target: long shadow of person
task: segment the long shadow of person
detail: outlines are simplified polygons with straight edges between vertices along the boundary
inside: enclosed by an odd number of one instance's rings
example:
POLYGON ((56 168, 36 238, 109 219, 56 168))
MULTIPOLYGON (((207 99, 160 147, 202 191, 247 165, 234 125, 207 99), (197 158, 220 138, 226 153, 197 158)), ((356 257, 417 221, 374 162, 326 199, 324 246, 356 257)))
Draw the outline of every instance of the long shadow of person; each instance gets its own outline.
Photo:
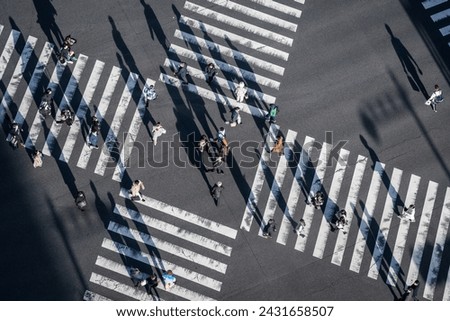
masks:
POLYGON ((64 39, 63 35, 61 31, 56 23, 55 17, 57 14, 57 12, 50 0, 33 0, 34 5, 37 13, 37 23, 39 23, 43 31, 47 37, 50 43, 58 44, 58 45, 62 43, 64 39))
POLYGON ((394 35, 389 25, 385 24, 385 28, 391 37, 391 42, 394 49, 402 65, 404 71, 407 76, 412 88, 416 91, 420 91, 424 95, 425 99, 430 98, 420 78, 419 74, 422 75, 422 71, 412 56, 400 40, 396 37, 394 35))
POLYGON ((154 41, 155 35, 161 45, 164 49, 166 51, 168 51, 170 44, 170 43, 167 38, 153 10, 150 5, 145 2, 144 0, 140 0, 140 2, 144 8, 144 13, 150 33, 152 40, 153 38, 154 41))

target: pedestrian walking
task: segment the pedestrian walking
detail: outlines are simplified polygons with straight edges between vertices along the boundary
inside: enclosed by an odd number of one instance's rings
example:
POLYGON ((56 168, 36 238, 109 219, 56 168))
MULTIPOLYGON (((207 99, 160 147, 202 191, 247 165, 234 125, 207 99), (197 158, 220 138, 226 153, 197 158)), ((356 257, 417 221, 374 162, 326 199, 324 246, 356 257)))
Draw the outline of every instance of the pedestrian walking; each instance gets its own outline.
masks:
POLYGON ((278 134, 277 139, 275 146, 272 148, 271 153, 273 152, 278 153, 279 156, 284 155, 284 140, 282 136, 278 134))
POLYGON ((238 124, 242 124, 242 122, 240 112, 240 107, 234 107, 231 111, 231 119, 232 120, 224 122, 227 124, 230 124, 231 127, 235 127, 238 124))
POLYGON ((263 236, 267 238, 271 238, 272 236, 271 230, 274 234, 277 231, 276 224, 274 219, 269 219, 266 225, 264 226, 263 231, 263 236))
POLYGON ((218 156, 213 163, 213 170, 217 170, 215 171, 219 174, 224 174, 223 168, 222 168, 224 163, 222 157, 220 156, 218 156))
MULTIPOLYGON (((156 274, 152 273, 146 280, 145 278, 145 282, 144 286, 146 286, 146 290, 148 295, 152 295, 153 297, 152 291, 152 289, 155 293, 154 297, 159 298, 159 295, 156 289, 159 283, 159 281, 156 275, 156 274)), ((141 283, 142 285, 142 282, 141 283)))
POLYGON ((59 124, 64 122, 69 126, 71 126, 73 124, 74 118, 74 113, 69 109, 64 109, 61 113, 60 119, 57 121, 55 122, 59 124))
POLYGON ((76 206, 82 211, 84 211, 87 205, 86 197, 84 192, 82 191, 78 191, 77 194, 77 196, 75 200, 76 206))
POLYGON ((427 105, 431 105, 432 108, 434 112, 437 112, 436 105, 439 103, 443 102, 444 100, 442 93, 442 91, 438 85, 437 84, 434 86, 434 90, 432 94, 429 99, 424 103, 427 105))
POLYGON ((47 88, 44 92, 38 109, 40 114, 45 118, 50 115, 51 115, 52 111, 53 99, 53 93, 51 89, 47 88))
POLYGON ((154 100, 157 98, 157 94, 153 84, 149 86, 145 85, 143 91, 144 99, 146 107, 148 107, 148 103, 150 100, 154 100))
POLYGON ((171 288, 175 286, 176 281, 177 281, 175 276, 172 271, 173 270, 168 270, 167 272, 163 273, 162 278, 164 285, 166 290, 170 290, 171 288))
POLYGON ((14 150, 18 149, 20 147, 25 147, 21 133, 24 130, 16 123, 12 123, 11 126, 10 130, 6 139, 14 150))
POLYGON ((176 76, 181 80, 182 85, 186 85, 188 84, 187 75, 189 74, 187 70, 187 63, 185 62, 181 62, 178 67, 174 74, 176 76))
POLYGON ((206 135, 202 135, 200 140, 198 144, 198 148, 200 152, 201 153, 202 153, 206 150, 208 150, 209 140, 207 136, 206 135))
POLYGON ((209 86, 213 80, 216 74, 216 67, 213 63, 209 63, 206 67, 205 70, 205 74, 206 82, 207 82, 209 86))
POLYGON ((36 150, 32 155, 33 163, 33 168, 42 167, 43 163, 43 154, 40 150, 36 150))
POLYGON ((142 286, 145 280, 143 275, 141 271, 137 268, 131 267, 130 270, 130 276, 132 280, 134 285, 136 288, 142 286))
POLYGON ((142 181, 138 180, 135 180, 132 185, 131 190, 130 188, 129 194, 131 194, 130 198, 132 201, 137 200, 145 201, 145 200, 142 195, 141 190, 145 190, 145 187, 142 181))
POLYGON ((247 95, 248 90, 244 82, 241 81, 235 89, 234 93, 236 98, 237 102, 243 103, 245 99, 248 99, 248 93, 247 95))
POLYGON ((298 223, 294 231, 295 231, 298 236, 305 237, 305 234, 302 234, 303 230, 304 231, 306 224, 303 218, 298 222, 298 223))
POLYGON ((320 191, 319 191, 312 197, 311 201, 311 205, 315 207, 315 209, 318 209, 323 205, 324 201, 324 196, 322 192, 320 191))
POLYGON ((415 280, 412 284, 406 287, 405 292, 406 293, 408 293, 408 295, 412 295, 411 296, 414 301, 418 301, 417 295, 418 289, 418 288, 420 284, 419 280, 415 280))
POLYGON ((403 210, 402 214, 400 216, 401 219, 406 219, 410 221, 411 222, 415 222, 415 206, 416 205, 412 204, 407 208, 405 207, 403 210))
MULTIPOLYGON (((345 229, 344 228, 348 223, 347 219, 346 221, 347 214, 345 210, 344 209, 340 209, 335 215, 336 222, 335 223, 333 227, 333 223, 330 223, 332 227, 332 228, 333 233, 336 229, 341 230, 345 229)), ((343 231, 343 234, 345 234, 348 232, 343 231)))
POLYGON ((210 139, 211 142, 215 142, 220 150, 220 148, 224 145, 228 146, 228 143, 226 139, 226 132, 224 127, 220 127, 218 133, 217 131, 216 137, 215 139, 211 138, 210 139))
POLYGON ((220 200, 221 194, 224 188, 222 183, 223 182, 219 181, 212 187, 211 192, 211 194, 214 200, 215 200, 216 206, 218 206, 220 200))
POLYGON ((100 129, 100 124, 96 116, 93 116, 92 118, 92 122, 90 130, 88 137, 87 145, 92 149, 93 148, 98 149, 98 136, 100 129))
POLYGON ((270 108, 267 114, 266 115, 266 121, 268 121, 270 123, 276 123, 276 118, 279 112, 279 108, 278 106, 274 104, 270 104, 269 106, 270 108))
POLYGON ((157 145, 158 136, 159 138, 161 135, 166 133, 166 130, 165 130, 160 122, 156 122, 158 123, 153 127, 152 133, 152 137, 154 145, 157 145))

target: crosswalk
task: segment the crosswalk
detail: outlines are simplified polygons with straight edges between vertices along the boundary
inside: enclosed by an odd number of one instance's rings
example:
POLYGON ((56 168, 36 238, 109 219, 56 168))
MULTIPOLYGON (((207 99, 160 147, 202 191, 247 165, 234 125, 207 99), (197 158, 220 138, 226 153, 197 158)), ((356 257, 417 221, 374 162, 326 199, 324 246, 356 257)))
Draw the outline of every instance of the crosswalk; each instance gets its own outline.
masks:
MULTIPOLYGON (((0 102, 0 122, 4 123, 7 115, 10 120, 17 123, 24 129, 23 133, 26 149, 39 149, 46 155, 66 163, 78 156, 77 166, 86 170, 90 162, 95 162, 94 173, 104 176, 107 166, 113 164, 116 168, 112 178, 121 182, 130 151, 130 146, 136 138, 145 112, 145 105, 137 75, 133 73, 128 73, 128 79, 123 85, 121 80, 126 71, 113 65, 107 83, 103 85, 102 78, 107 68, 104 62, 97 60, 91 66, 88 55, 79 54, 75 64, 65 66, 54 62, 54 45, 47 42, 41 45, 37 38, 30 36, 20 46, 22 34, 13 28, 5 40, 0 38, 5 45, 0 57, 0 81, 7 72, 10 80, 0 102), (101 151, 93 151, 85 143, 85 135, 90 123, 86 118, 93 111, 101 123, 101 129, 106 132, 101 151), (54 117, 43 118, 38 111, 36 100, 40 100, 43 88, 50 88, 54 93, 56 112, 54 117), (75 112, 75 120, 70 128, 59 122, 61 111, 69 108, 75 112), (141 92, 140 98, 135 107, 131 106, 132 95, 137 91, 141 92), (89 71, 87 82, 83 91, 80 87, 89 71), (110 122, 108 110, 114 109, 114 116, 110 122), (124 86, 120 97, 116 93, 119 86, 124 86), (100 86, 104 86, 100 99, 95 94, 100 91, 100 86), (131 112, 133 116, 129 125, 125 122, 131 112), (119 148, 119 152, 112 157, 113 148, 119 148), (71 74, 68 81, 61 82, 67 74, 71 74), (31 63, 33 55, 39 57, 36 62, 31 63), (25 83, 24 74, 32 74, 25 83), (118 144, 120 138, 128 144, 118 144), (96 160, 91 160, 91 155, 95 155, 96 160), (44 75, 50 78, 46 83, 44 75), (93 107, 98 100, 97 108, 93 107), (21 92, 23 97, 17 97, 21 92), (75 96, 81 96, 81 100, 75 96)), ((155 84, 155 80, 147 79, 146 84, 155 84)), ((0 25, 0 37, 5 30, 4 26, 0 25)), ((104 139, 99 135, 99 140, 104 139)))
POLYGON ((446 0, 425 0, 427 1, 422 1, 422 5, 433 22, 438 30, 441 36, 447 41, 447 44, 450 48, 450 1, 446 0))
POLYGON ((356 273, 366 273, 367 277, 377 279, 382 272, 385 283, 392 286, 399 284, 411 284, 420 277, 419 270, 426 269, 422 297, 429 300, 450 300, 450 269, 442 261, 450 219, 450 187, 446 187, 436 234, 430 232, 430 221, 440 207, 435 202, 439 192, 438 184, 430 180, 426 186, 418 175, 411 174, 408 179, 402 170, 395 168, 388 170, 386 164, 376 161, 372 169, 367 167, 368 158, 359 154, 355 161, 348 150, 341 149, 335 165, 329 167, 331 145, 322 142, 317 166, 309 166, 312 150, 317 148, 316 140, 306 135, 302 150, 293 152, 291 139, 297 134, 291 130, 287 130, 286 137, 285 154, 278 163, 271 186, 265 186, 266 175, 273 175, 266 165, 268 157, 264 150, 270 150, 274 143, 273 137, 282 130, 273 124, 266 142, 242 218, 241 229, 252 233, 252 222, 256 217, 258 234, 262 237, 262 231, 269 218, 273 218, 279 226, 276 242, 302 252, 313 249, 312 255, 319 259, 330 260, 332 264, 343 266, 344 256, 350 256, 348 269, 356 273), (348 222, 344 232, 337 232, 337 236, 330 235, 334 215, 341 205, 346 209, 348 222), (327 200, 320 210, 306 204, 302 209, 300 200, 304 194, 307 202, 319 189, 327 195, 327 200), (399 197, 406 207, 414 203, 417 210, 415 223, 397 217, 403 210, 398 201, 399 197), (283 197, 280 192, 282 185, 292 179, 292 186, 289 190, 285 207, 280 209, 274 200, 283 197), (286 163, 294 152, 298 156, 295 174, 285 170, 286 163), (407 248, 407 240, 411 238, 412 223, 418 225, 413 249, 407 248), (431 258, 424 259, 425 243, 432 238, 433 242, 431 258), (302 217, 306 224, 301 236, 297 235, 294 230, 302 217), (370 183, 367 195, 360 195, 361 185, 370 176, 370 183), (401 184, 407 180, 406 198, 400 197, 401 184), (443 294, 439 291, 439 298, 434 294, 439 283, 444 284, 443 294), (270 190, 267 201, 260 199, 266 189, 270 190), (351 177, 350 184, 343 184, 346 176, 351 177), (370 261, 364 259, 366 251, 370 251, 370 261), (447 277, 443 281, 437 278, 444 272, 447 277), (325 172, 333 168, 335 173, 325 176, 325 172), (426 190, 424 199, 417 197, 421 193, 426 190), (379 208, 385 194, 384 206, 379 208), (440 271, 442 265, 447 271, 440 271), (386 187, 386 177, 390 181, 386 187))

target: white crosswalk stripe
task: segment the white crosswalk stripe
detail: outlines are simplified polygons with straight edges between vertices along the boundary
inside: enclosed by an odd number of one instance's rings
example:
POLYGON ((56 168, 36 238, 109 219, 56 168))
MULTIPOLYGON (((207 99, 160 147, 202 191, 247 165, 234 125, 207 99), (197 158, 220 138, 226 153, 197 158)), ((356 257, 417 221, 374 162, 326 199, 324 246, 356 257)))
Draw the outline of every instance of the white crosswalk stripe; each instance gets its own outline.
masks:
MULTIPOLYGON (((425 0, 427 1, 422 1, 422 5, 426 11, 430 13, 429 17, 436 25, 436 26, 443 37, 448 37, 450 34, 450 11, 449 4, 448 0, 425 0)), ((448 42, 448 46, 450 47, 450 42, 448 42)))
POLYGON ((9 61, 14 51, 15 46, 20 36, 20 32, 16 30, 12 30, 7 40, 6 44, 2 53, 0 57, 0 80, 2 80, 5 71, 9 61))

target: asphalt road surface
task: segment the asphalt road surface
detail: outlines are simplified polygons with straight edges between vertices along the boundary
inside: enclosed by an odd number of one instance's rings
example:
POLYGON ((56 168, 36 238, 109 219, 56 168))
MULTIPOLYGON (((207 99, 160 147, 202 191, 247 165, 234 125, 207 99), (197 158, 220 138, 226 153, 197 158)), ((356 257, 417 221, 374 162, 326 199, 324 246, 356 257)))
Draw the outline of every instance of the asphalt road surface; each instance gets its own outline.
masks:
POLYGON ((0 229, 3 259, 0 269, 0 300, 11 300, 373 300, 395 300, 401 297, 405 287, 418 279, 421 283, 415 294, 419 300, 450 300, 449 254, 450 192, 449 186, 448 101, 438 104, 436 113, 424 103, 438 83, 445 95, 450 92, 449 1, 329 1, 289 0, 203 1, 109 0, 68 2, 41 0, 3 0, 0 21, 0 118, 6 140, 10 121, 20 123, 26 149, 13 150, 6 142, 0 144, 2 177, 0 183, 2 223, 0 229), (230 147, 223 173, 205 172, 196 145, 203 133, 212 139, 223 125, 230 147), (168 292, 161 286, 149 296, 143 288, 134 288, 130 273, 132 267, 140 268, 141 276, 173 270, 178 284, 168 292), (72 47, 78 59, 74 64, 59 65, 56 56, 63 38, 70 33, 78 42, 72 47), (54 88, 55 113, 43 120, 37 110, 43 90, 54 88), (85 145, 93 114, 100 119, 99 149, 90 149, 85 145), (145 183, 144 201, 132 202, 127 192, 136 178, 145 183), (241 80, 250 88, 245 103, 238 103, 232 93, 241 80), (141 93, 146 85, 154 84, 159 97, 145 106, 141 93), (174 72, 181 61, 188 63, 188 85, 181 85, 174 72), (343 231, 333 230, 337 210, 346 209, 348 222, 343 231), (242 124, 232 128, 226 124, 234 106, 241 106, 242 124), (56 123, 63 109, 70 108, 76 115, 72 126, 56 123), (210 86, 205 82, 204 68, 210 61, 220 69, 210 86), (88 210, 80 212, 73 203, 77 190, 87 194, 88 210), (326 200, 319 210, 307 204, 311 194, 322 190, 326 200), (281 108, 275 124, 266 123, 264 116, 272 102, 281 108), (217 206, 209 193, 213 185, 220 180, 225 188, 217 206), (285 137, 284 155, 270 154, 277 134, 285 137), (33 168, 31 155, 35 148, 44 152, 43 168, 33 168), (410 203, 416 206, 415 221, 398 218, 410 203), (166 131, 153 146, 151 130, 160 121, 166 131), (264 227, 271 217, 278 227, 271 238, 263 237, 264 227), (306 224, 302 236, 293 231, 302 217, 306 224))

